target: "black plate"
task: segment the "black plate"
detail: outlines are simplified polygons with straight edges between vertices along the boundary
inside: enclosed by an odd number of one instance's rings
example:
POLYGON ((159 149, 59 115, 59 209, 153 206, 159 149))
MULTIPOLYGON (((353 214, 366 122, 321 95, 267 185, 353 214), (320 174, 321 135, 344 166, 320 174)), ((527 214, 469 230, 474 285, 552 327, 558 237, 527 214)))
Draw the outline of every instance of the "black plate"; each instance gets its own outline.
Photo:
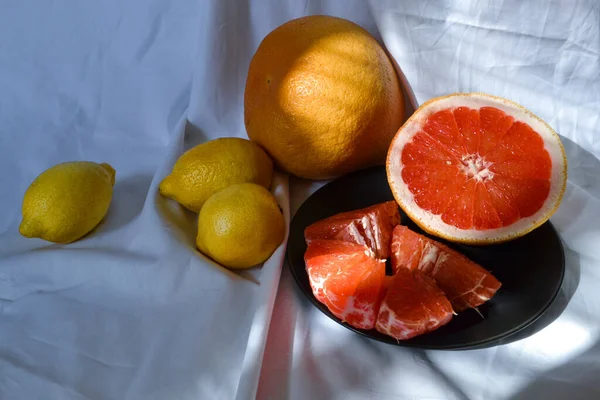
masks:
MULTIPOLYGON (((338 213, 357 209, 393 199, 387 180, 384 166, 358 172, 335 180, 322 187, 305 201, 292 220, 287 250, 288 259, 292 274, 301 290, 315 306, 332 319, 351 330, 375 340, 395 345, 432 349, 461 349, 476 347, 502 339, 527 327, 543 314, 558 294, 565 271, 565 258, 561 241, 553 226, 548 222, 524 237, 504 244, 485 246, 468 246, 441 241, 464 254, 490 271, 502 282, 503 286, 491 300, 479 307, 482 317, 474 310, 467 310, 454 317, 450 323, 431 333, 408 340, 399 342, 374 330, 360 330, 343 323, 313 296, 306 271, 303 257, 306 250, 303 230, 314 222, 338 213)), ((419 228, 401 211, 402 223, 420 233, 425 233, 419 228)))

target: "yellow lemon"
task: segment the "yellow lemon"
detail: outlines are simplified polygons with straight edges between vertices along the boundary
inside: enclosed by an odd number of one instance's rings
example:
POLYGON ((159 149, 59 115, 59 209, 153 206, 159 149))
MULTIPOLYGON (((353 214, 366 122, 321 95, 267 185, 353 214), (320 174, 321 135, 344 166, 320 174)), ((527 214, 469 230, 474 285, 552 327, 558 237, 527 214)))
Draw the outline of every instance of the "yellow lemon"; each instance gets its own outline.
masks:
POLYGON ((116 171, 109 165, 104 163, 98 164, 93 162, 79 161, 62 163, 54 166, 43 172, 31 183, 24 196, 22 206, 22 220, 19 230, 22 235, 29 238, 38 238, 57 243, 70 243, 83 237, 97 226, 107 213, 111 200, 116 171))
POLYGON ((285 223, 284 218, 274 197, 270 192, 261 186, 250 183, 231 185, 211 196, 205 203, 200 212, 198 222, 198 232, 196 243, 199 250, 223 266, 233 268, 246 268, 254 266, 267 260, 284 239, 285 231, 285 223))
POLYGON ((159 190, 162 195, 175 200, 185 207, 195 212, 199 212, 203 204, 212 194, 233 184, 251 182, 268 188, 271 182, 273 171, 273 163, 267 154, 256 144, 246 139, 236 138, 221 138, 198 145, 184 153, 175 164, 171 173, 160 183, 159 190))

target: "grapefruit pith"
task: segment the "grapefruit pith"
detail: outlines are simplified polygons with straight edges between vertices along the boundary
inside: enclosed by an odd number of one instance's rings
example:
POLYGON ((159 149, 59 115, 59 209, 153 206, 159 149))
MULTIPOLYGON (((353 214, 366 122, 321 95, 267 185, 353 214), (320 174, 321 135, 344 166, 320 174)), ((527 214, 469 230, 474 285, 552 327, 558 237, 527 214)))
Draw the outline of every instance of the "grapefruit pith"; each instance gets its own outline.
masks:
POLYGON ((397 132, 389 149, 386 163, 388 182, 396 200, 409 217, 427 232, 456 242, 482 244, 507 241, 524 235, 547 221, 559 206, 566 186, 567 160, 559 137, 550 126, 521 106, 511 101, 481 93, 459 93, 430 100, 422 105, 397 132))

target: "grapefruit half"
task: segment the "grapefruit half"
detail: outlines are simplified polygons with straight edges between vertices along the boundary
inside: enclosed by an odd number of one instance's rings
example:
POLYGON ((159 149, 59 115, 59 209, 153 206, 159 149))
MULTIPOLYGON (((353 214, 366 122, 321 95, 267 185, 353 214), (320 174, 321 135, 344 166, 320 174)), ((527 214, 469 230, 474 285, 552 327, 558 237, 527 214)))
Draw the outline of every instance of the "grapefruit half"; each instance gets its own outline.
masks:
POLYGON ((473 244, 484 244, 508 241, 524 235, 547 221, 557 209, 563 197, 567 178, 567 161, 560 138, 552 128, 525 108, 511 101, 481 93, 458 93, 426 101, 398 131, 389 148, 386 165, 388 182, 397 202, 412 220, 429 233, 452 241, 473 244))

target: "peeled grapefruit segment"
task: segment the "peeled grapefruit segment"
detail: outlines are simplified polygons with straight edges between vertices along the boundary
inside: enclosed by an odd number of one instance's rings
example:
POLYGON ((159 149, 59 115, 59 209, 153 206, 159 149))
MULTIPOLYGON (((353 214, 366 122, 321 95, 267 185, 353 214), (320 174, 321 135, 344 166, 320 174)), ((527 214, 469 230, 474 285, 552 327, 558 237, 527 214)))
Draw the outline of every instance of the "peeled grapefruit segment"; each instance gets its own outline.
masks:
POLYGON ((396 273, 405 269, 419 271, 435 280, 438 287, 445 293, 456 312, 479 306, 494 296, 501 284, 493 275, 482 267, 456 251, 438 242, 412 231, 405 226, 397 225, 393 232, 391 251, 392 270, 396 273))
POLYGON ((560 205, 566 185, 567 165, 565 153, 559 137, 548 125, 523 107, 509 100, 480 93, 460 93, 430 100, 422 105, 398 131, 389 149, 386 166, 388 180, 395 199, 408 216, 427 232, 455 242, 481 244, 507 241, 524 235, 547 221, 560 205))
POLYGON ((368 246, 374 253, 375 257, 386 260, 389 256, 389 250, 393 228, 401 222, 397 203, 394 200, 365 208, 338 214, 312 224, 305 229, 305 239, 308 245, 315 239, 332 239, 346 241, 368 246))
POLYGON ((334 315, 343 321, 359 329, 370 329, 374 327, 381 299, 385 276, 385 262, 375 258, 373 252, 366 246, 345 241, 316 239, 311 241, 305 254, 305 264, 311 287, 315 298, 325 305, 334 315))
POLYGON ((440 289, 436 286, 434 282, 419 271, 412 271, 406 268, 400 268, 391 280, 380 308, 375 327, 377 331, 393 337, 398 340, 404 340, 430 332, 448 323, 452 318, 453 313, 451 304, 440 289))

